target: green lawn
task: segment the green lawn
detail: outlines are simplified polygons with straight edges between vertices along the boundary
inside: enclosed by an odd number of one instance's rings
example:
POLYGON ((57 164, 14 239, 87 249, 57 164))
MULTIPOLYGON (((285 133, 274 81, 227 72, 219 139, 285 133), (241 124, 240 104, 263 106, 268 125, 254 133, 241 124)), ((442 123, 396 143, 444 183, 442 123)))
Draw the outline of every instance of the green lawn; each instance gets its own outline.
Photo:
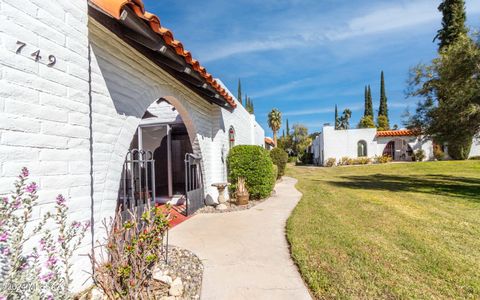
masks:
POLYGON ((356 299, 360 298, 379 299, 442 299, 463 298, 480 299, 480 161, 435 162, 377 165, 330 168, 300 167, 289 166, 287 175, 299 179, 297 187, 304 195, 289 219, 287 225, 287 236, 292 248, 292 255, 312 293, 318 298, 356 299))

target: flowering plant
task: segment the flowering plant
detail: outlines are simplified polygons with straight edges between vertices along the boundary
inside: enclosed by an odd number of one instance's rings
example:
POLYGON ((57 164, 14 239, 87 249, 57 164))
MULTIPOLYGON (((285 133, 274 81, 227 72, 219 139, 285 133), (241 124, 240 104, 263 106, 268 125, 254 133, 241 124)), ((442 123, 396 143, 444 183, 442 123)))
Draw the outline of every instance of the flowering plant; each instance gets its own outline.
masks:
POLYGON ((151 207, 148 203, 143 213, 136 210, 118 211, 115 217, 108 222, 104 219, 103 224, 108 236, 103 243, 99 243, 99 259, 91 256, 92 263, 95 267, 94 282, 104 293, 110 299, 154 299, 151 289, 152 283, 152 270, 165 253, 164 238, 168 230, 170 218, 169 207, 163 207, 159 206, 151 207))
POLYGON ((15 183, 15 189, 10 197, 4 197, 0 203, 0 300, 7 299, 52 299, 57 298, 64 299, 70 297, 69 287, 71 283, 71 265, 69 261, 73 254, 79 247, 89 226, 89 223, 80 223, 75 221, 69 224, 67 223, 68 208, 65 203, 65 198, 61 195, 57 196, 55 209, 54 213, 48 212, 43 214, 35 226, 33 222, 33 208, 38 205, 37 184, 28 180, 29 172, 27 168, 23 168, 15 183), (56 225, 55 233, 46 228, 52 221, 56 225), (28 247, 32 244, 37 244, 33 247, 28 247))

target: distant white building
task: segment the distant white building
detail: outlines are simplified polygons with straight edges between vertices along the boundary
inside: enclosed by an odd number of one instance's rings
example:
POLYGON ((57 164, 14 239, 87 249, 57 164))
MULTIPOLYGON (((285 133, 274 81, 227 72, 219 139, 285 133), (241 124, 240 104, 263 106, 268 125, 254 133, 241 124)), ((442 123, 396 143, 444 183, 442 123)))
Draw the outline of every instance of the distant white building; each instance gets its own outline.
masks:
MULTIPOLYGON (((330 158, 334 158, 338 161, 343 157, 355 158, 362 157, 366 157, 373 158, 377 156, 388 155, 395 161, 412 161, 414 152, 420 149, 424 150, 425 154, 425 160, 430 160, 434 159, 432 141, 417 135, 412 130, 399 130, 379 131, 375 128, 340 130, 335 130, 333 126, 324 126, 322 132, 315 139, 310 148, 313 155, 314 164, 319 165, 323 165, 330 158)), ((472 145, 470 156, 475 156, 480 155, 480 140, 475 139, 472 145)))

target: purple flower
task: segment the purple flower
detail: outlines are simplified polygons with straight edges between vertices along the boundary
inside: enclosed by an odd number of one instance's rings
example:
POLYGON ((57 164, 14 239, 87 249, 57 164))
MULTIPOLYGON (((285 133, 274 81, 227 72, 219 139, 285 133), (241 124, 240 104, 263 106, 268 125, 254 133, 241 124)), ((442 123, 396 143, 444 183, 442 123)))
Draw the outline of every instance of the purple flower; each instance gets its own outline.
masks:
POLYGON ((0 295, 0 300, 7 300, 7 297, 3 295, 0 295))
POLYGON ((29 170, 25 167, 23 167, 21 171, 21 176, 24 177, 28 177, 29 175, 29 170))
POLYGON ((72 227, 76 228, 80 228, 81 227, 81 223, 76 221, 72 222, 72 227))
POLYGON ((13 206, 16 210, 17 209, 21 206, 22 201, 21 203, 21 198, 16 198, 14 202, 13 201, 13 206))
POLYGON ((65 202, 65 197, 64 199, 63 195, 59 194, 56 198, 56 201, 57 205, 62 206, 64 206, 65 202))
POLYGON ((26 190, 29 193, 35 193, 37 191, 38 187, 35 182, 30 183, 32 184, 27 185, 26 190))
POLYGON ((53 272, 51 272, 40 276, 40 278, 41 280, 46 282, 47 281, 48 281, 53 278, 54 275, 53 272))
POLYGON ((52 296, 51 294, 47 296, 47 300, 54 300, 53 294, 52 296))
POLYGON ((4 233, 0 234, 0 242, 5 242, 7 241, 9 236, 8 232, 2 232, 4 233))
POLYGON ((4 197, 3 200, 3 202, 5 205, 8 204, 9 200, 8 202, 8 197, 4 197))
POLYGON ((46 243, 45 239, 42 238, 39 243, 40 245, 40 249, 42 252, 45 248, 46 243))
POLYGON ((53 257, 49 257, 46 263, 46 266, 49 268, 51 268, 55 266, 57 262, 57 258, 56 258, 52 256, 53 257))
POLYGON ((5 256, 11 255, 10 254, 10 249, 6 247, 2 249, 1 248, 0 253, 5 256))

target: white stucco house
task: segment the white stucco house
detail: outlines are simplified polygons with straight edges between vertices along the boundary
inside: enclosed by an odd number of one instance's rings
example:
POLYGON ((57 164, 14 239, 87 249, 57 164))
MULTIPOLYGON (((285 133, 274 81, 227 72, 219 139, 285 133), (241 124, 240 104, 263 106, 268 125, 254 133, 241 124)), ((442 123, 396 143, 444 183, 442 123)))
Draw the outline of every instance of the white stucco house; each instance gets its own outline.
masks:
MULTIPOLYGON (((8 194, 21 167, 27 166, 40 188, 41 210, 48 209, 58 193, 67 196, 72 218, 78 221, 89 220, 93 222, 92 234, 82 251, 88 254, 93 242, 101 238, 101 220, 113 215, 119 205, 133 206, 152 198, 157 202, 175 198, 179 201, 181 195, 192 211, 217 198, 217 190, 211 184, 226 181, 226 158, 229 148, 238 144, 264 145, 264 131, 252 115, 245 110, 218 79, 214 78, 174 37, 171 31, 162 26, 158 17, 146 11, 141 0, 74 0, 0 0, 0 194, 8 194)), ((87 256, 77 257, 76 283, 83 283, 90 265, 87 256)))
MULTIPOLYGON (((310 148, 310 152, 313 153, 313 160, 315 165, 324 165, 329 158, 335 158, 337 162, 343 157, 353 158, 364 157, 373 158, 377 156, 387 155, 391 157, 393 161, 411 161, 415 151, 422 149, 425 154, 425 160, 434 160, 433 145, 432 141, 416 134, 412 131, 404 129, 400 130, 379 131, 375 128, 340 130, 335 130, 334 126, 325 125, 320 133, 315 139, 310 148)), ((476 156, 480 155, 480 139, 474 139, 470 153, 470 156, 476 156)))

